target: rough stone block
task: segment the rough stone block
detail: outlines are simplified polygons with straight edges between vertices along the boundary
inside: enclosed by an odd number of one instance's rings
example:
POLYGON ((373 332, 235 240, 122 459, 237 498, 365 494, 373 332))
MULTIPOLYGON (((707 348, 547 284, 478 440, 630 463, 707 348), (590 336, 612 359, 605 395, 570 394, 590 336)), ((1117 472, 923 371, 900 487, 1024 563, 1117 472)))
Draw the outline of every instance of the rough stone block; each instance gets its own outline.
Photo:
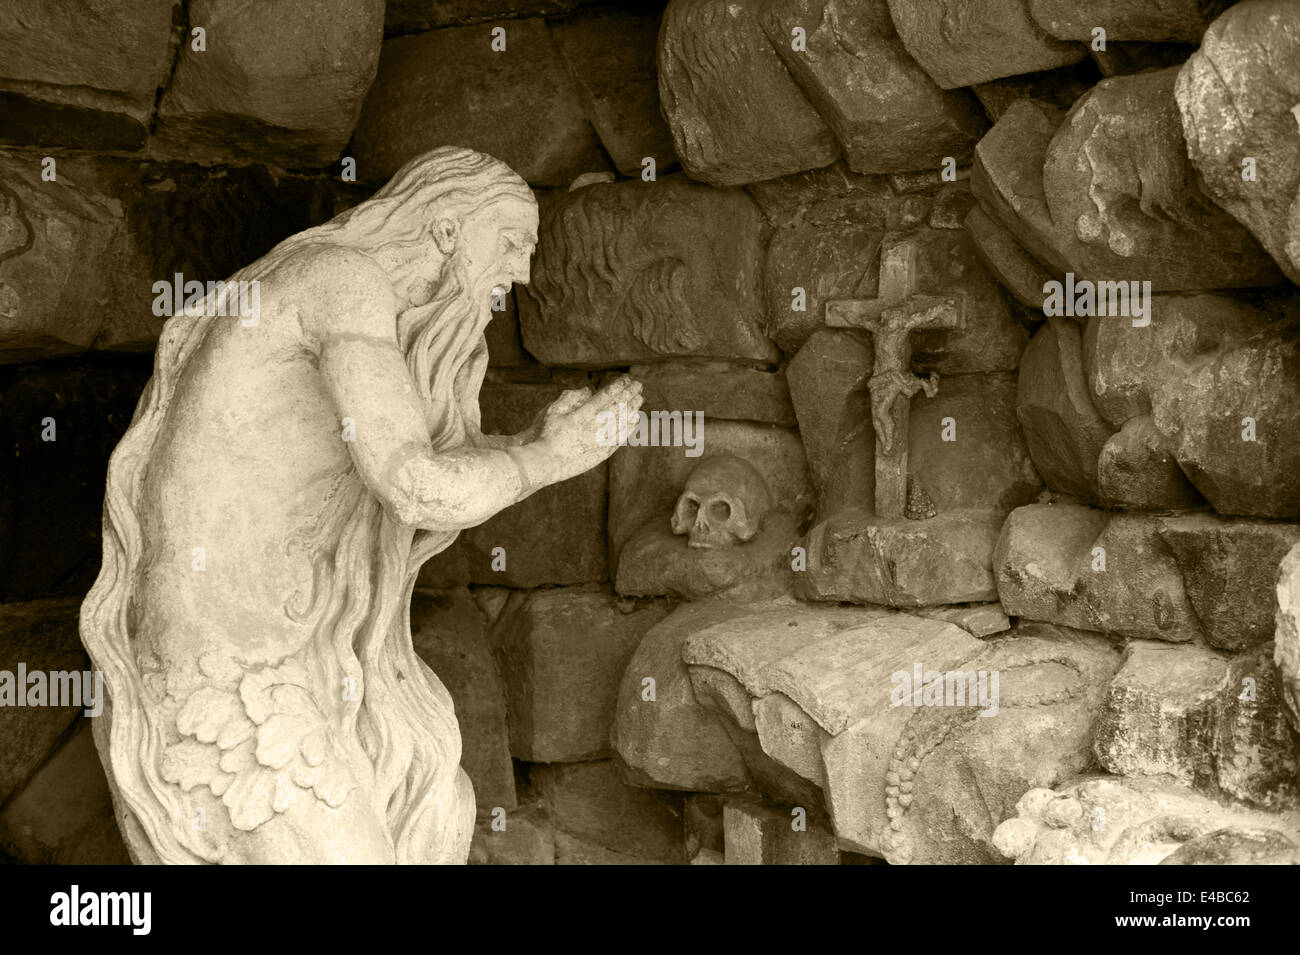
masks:
POLYGON ((1058 41, 1039 28, 1030 17, 1025 0, 888 0, 895 27, 908 51, 942 88, 953 89, 1002 77, 1051 69, 1081 60, 1087 55, 1084 46, 1058 41))
POLYGON ((1216 207, 1196 187, 1174 98, 1177 67, 1105 79, 1075 103, 1048 146, 1043 169, 1044 192, 1053 224, 1081 247, 1063 248, 1076 275, 1103 272, 1106 279, 1151 281, 1153 290, 1275 285, 1281 277, 1249 231, 1216 207))
POLYGON ((480 816, 475 828, 468 861, 469 865, 556 865, 556 837, 544 807, 537 803, 497 817, 480 816))
POLYGON ((1098 500, 1101 494, 1097 476, 1098 457, 1114 430, 1101 418, 1093 404, 1084 371, 1080 329, 1074 322, 1052 317, 1036 333, 1022 359, 1016 399, 1017 413, 1034 466, 1050 489, 1098 500))
POLYGON ((685 864, 685 838, 681 795, 632 787, 624 783, 615 760, 532 767, 532 778, 557 831, 557 851, 559 847, 559 834, 563 833, 587 845, 639 859, 675 864, 685 864))
POLYGON ((718 186, 737 185, 824 166, 838 159, 841 147, 768 41, 753 6, 720 0, 672 0, 666 9, 660 34, 658 55, 660 98, 682 166, 692 178, 718 186))
POLYGON ((1146 0, 1099 0, 1084 7, 1072 0, 1029 0, 1029 10, 1036 23, 1055 38, 1091 43, 1094 29, 1099 27, 1105 30, 1106 41, 1148 41, 1198 43, 1209 24, 1236 0, 1174 0, 1170 2, 1151 3, 1146 0))
POLYGON ((443 29, 385 40, 374 80, 366 98, 353 143, 359 178, 369 181, 384 180, 412 157, 441 145, 465 146, 499 158, 534 186, 563 187, 583 172, 604 168, 595 134, 587 120, 578 89, 558 53, 542 19, 504 21, 506 50, 494 52, 492 31, 487 24, 443 29))
POLYGON ((138 149, 144 142, 157 91, 167 78, 177 0, 117 0, 89 7, 73 0, 13 0, 0 12, 0 102, 5 102, 6 122, 0 141, 81 148, 138 149))
POLYGON ((1104 770, 1123 776, 1169 776, 1214 796, 1226 795, 1268 808, 1295 808, 1300 800, 1300 759, 1296 754, 1297 735, 1286 723, 1268 645, 1230 661, 1203 647, 1132 644, 1122 668, 1112 683, 1097 727, 1096 754, 1104 770))
POLYGON ((943 91, 910 56, 894 30, 886 0, 767 0, 759 17, 774 48, 841 143, 848 166, 858 173, 880 173, 938 168, 947 156, 964 166, 987 123, 977 100, 968 90, 943 91), (805 30, 805 48, 792 49, 792 30, 798 26, 805 30))
POLYGON ((1191 160, 1209 197, 1248 228, 1292 280, 1300 284, 1300 126, 1293 112, 1300 94, 1300 8, 1286 0, 1252 0, 1232 6, 1209 27, 1199 48, 1179 72, 1175 93, 1191 160), (1255 175, 1248 180, 1244 175, 1243 158, 1254 159, 1255 175))
POLYGON ((1161 536, 1159 518, 1137 514, 1113 514, 1069 503, 1025 506, 1012 512, 1002 530, 993 559, 1000 599, 1009 615, 1128 637, 1180 642, 1206 638, 1201 623, 1188 597, 1180 567, 1161 536))
POLYGON ((834 834, 825 824, 805 818, 802 829, 793 829, 796 817, 788 811, 765 805, 729 800, 724 806, 725 865, 839 865, 841 861, 834 834))
MULTIPOLYGON (((379 60, 384 10, 383 0, 288 0, 271 5, 252 0, 190 0, 187 9, 189 27, 204 29, 205 50, 194 50, 191 36, 183 38, 176 67, 158 110, 157 148, 183 159, 223 159, 253 156, 288 167, 325 165, 336 159, 352 134, 379 60)), ((381 178, 365 169, 360 169, 361 178, 381 178)))
POLYGON ((656 63, 657 43, 661 17, 658 10, 633 11, 608 8, 578 13, 550 25, 555 43, 577 82, 589 118, 620 174, 641 176, 645 157, 655 159, 656 173, 668 171, 676 162, 671 135, 660 111, 656 63))
POLYGON ((627 768, 627 781, 644 787, 711 792, 739 791, 748 787, 749 775, 741 755, 714 712, 697 702, 686 664, 682 661, 682 645, 692 634, 719 621, 745 615, 746 607, 709 602, 685 604, 645 633, 623 675, 611 735, 611 744, 627 768))
POLYGON ((986 509, 945 510, 929 520, 879 519, 862 510, 845 509, 812 528, 806 538, 807 570, 795 575, 796 595, 805 600, 846 601, 910 608, 929 605, 989 601, 999 597, 991 564, 1004 512, 986 509))
POLYGON ((601 757, 610 754, 609 738, 621 678, 643 634, 667 613, 668 607, 656 603, 638 609, 603 592, 585 588, 562 588, 517 595, 508 605, 493 630, 493 643, 504 682, 510 725, 511 752, 516 758, 536 762, 570 762, 601 757))
POLYGON ((527 294, 518 298, 523 339, 528 351, 544 363, 566 367, 610 367, 683 356, 771 362, 777 351, 759 329, 763 311, 759 285, 762 219, 755 204, 740 190, 714 190, 674 176, 650 184, 639 180, 588 186, 544 204, 537 253, 527 294))

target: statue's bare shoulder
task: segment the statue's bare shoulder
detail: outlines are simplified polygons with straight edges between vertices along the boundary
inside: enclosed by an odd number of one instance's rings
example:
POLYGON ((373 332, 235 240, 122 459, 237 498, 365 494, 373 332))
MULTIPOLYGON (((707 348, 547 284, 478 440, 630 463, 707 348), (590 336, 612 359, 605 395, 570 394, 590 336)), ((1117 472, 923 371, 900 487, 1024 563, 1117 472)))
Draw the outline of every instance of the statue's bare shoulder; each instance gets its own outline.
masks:
POLYGON ((321 243, 302 247, 282 262, 267 278, 267 293, 296 312, 301 330, 308 341, 316 345, 333 338, 359 335, 392 341, 394 337, 398 305, 389 276, 375 259, 365 253, 336 244, 321 243))

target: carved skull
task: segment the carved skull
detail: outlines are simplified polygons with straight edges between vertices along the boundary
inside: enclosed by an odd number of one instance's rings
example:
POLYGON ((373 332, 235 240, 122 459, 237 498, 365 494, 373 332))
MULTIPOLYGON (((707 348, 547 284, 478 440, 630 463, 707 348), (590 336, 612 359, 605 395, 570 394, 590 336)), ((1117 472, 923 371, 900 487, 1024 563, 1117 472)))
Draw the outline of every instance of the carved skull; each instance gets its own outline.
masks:
POLYGON ((690 547, 705 548, 725 547, 750 540, 758 533, 771 506, 771 495, 764 479, 750 463, 734 455, 723 454, 709 457, 700 462, 691 473, 675 506, 671 526, 674 534, 688 534, 690 547))

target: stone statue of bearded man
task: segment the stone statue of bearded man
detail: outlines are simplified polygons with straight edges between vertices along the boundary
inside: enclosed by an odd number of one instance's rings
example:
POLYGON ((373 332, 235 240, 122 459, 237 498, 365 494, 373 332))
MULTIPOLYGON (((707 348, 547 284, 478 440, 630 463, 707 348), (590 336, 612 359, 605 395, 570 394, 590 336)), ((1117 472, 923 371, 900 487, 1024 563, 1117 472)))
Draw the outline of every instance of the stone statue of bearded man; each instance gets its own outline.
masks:
POLYGON ((96 668, 104 672, 109 701, 94 730, 121 827, 135 862, 174 863, 464 863, 475 817, 472 787, 461 768, 459 731, 447 690, 412 650, 408 604, 420 565, 456 537, 539 488, 593 468, 616 449, 597 442, 597 415, 640 404, 640 386, 624 377, 597 393, 566 391, 522 435, 483 436, 477 400, 487 361, 484 333, 494 288, 527 281, 537 226, 537 205, 527 185, 501 162, 468 150, 443 147, 410 162, 374 197, 319 227, 294 235, 228 281, 257 282, 259 311, 252 319, 229 318, 212 291, 201 312, 169 318, 159 342, 154 374, 108 467, 102 570, 81 611, 81 635, 96 668))

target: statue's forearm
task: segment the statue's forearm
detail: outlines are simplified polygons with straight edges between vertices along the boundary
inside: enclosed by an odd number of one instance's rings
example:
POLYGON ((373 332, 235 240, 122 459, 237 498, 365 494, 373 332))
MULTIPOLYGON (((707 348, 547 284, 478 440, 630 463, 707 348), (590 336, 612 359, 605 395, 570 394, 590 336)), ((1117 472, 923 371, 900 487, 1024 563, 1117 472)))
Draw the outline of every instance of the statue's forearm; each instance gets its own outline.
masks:
POLYGON ((534 444, 505 448, 477 447, 438 452, 422 451, 410 454, 388 469, 387 488, 381 489, 397 519, 403 523, 428 529, 459 530, 475 526, 555 480, 553 457, 544 445, 534 444))

